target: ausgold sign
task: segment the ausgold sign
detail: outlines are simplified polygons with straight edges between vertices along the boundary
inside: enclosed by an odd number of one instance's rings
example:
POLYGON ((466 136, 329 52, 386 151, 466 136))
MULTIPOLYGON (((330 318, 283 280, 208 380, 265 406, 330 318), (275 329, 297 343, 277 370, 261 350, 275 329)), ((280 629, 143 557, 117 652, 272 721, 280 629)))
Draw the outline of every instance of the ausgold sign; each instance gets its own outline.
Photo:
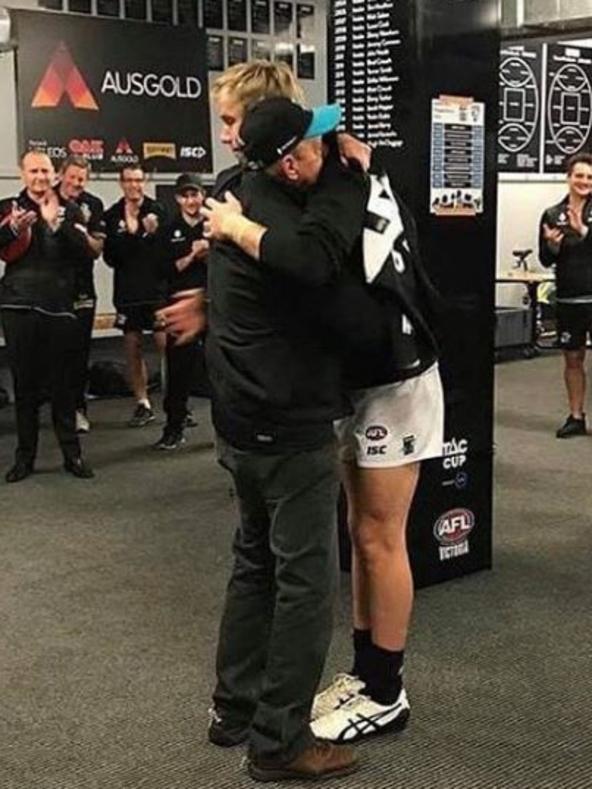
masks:
POLYGON ((171 74, 160 75, 153 73, 144 73, 137 71, 129 73, 124 73, 117 71, 107 70, 104 75, 101 87, 101 94, 112 93, 119 96, 131 96, 155 98, 160 97, 171 99, 198 99, 202 92, 201 81, 197 77, 189 76, 183 77, 171 74))
POLYGON ((19 115, 19 148, 29 150, 33 140, 41 140, 55 164, 60 164, 69 153, 81 155, 92 161, 95 172, 115 172, 126 166, 141 164, 148 170, 171 173, 194 169, 207 172, 212 170, 210 113, 207 87, 206 32, 179 26, 168 29, 166 53, 162 46, 162 27, 137 22, 15 9, 12 15, 18 48, 16 54, 18 111, 19 115))

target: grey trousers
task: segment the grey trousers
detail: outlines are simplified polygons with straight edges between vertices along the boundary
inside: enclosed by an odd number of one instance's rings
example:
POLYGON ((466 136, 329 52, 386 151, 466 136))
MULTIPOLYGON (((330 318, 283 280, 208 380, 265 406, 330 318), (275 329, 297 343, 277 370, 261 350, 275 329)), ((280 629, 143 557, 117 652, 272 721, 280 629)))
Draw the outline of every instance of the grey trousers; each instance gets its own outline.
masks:
POLYGON ((240 520, 233 543, 234 565, 227 590, 218 643, 214 705, 228 728, 249 730, 250 754, 258 758, 288 761, 308 746, 312 738, 309 722, 311 705, 321 676, 331 637, 333 607, 337 575, 336 525, 335 520, 338 483, 335 449, 333 443, 318 450, 282 455, 269 455, 240 451, 219 440, 219 463, 231 473, 237 492, 240 520))

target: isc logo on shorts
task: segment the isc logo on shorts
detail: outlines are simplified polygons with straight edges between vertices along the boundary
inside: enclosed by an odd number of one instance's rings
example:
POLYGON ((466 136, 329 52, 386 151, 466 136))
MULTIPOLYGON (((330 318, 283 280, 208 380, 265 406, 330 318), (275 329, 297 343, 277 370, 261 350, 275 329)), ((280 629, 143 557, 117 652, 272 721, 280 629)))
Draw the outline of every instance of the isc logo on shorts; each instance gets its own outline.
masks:
POLYGON ((367 455, 372 456, 385 455, 387 451, 387 445, 371 445, 367 447, 367 455))

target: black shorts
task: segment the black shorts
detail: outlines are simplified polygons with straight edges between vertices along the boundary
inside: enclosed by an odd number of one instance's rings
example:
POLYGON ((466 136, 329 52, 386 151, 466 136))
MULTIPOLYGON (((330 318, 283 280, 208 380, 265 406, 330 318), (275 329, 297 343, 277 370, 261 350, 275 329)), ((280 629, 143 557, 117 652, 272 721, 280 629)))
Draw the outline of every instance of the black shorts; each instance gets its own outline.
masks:
POLYGON ((124 333, 133 331, 138 332, 147 332, 162 331, 163 329, 155 324, 155 312, 160 308, 156 305, 134 305, 127 307, 122 307, 117 310, 114 327, 121 329, 124 333))
POLYGON ((557 326, 558 346, 564 350, 579 350, 586 347, 588 335, 592 335, 592 303, 565 303, 557 302, 556 306, 557 326))

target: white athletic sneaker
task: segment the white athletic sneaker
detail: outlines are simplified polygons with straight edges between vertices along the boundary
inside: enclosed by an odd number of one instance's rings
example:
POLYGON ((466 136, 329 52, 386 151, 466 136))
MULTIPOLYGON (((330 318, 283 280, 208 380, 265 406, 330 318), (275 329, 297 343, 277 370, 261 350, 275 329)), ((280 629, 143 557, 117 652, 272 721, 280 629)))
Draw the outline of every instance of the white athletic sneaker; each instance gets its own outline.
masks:
POLYGON ((311 713, 311 721, 314 721, 338 708, 346 701, 364 688, 364 682, 357 677, 346 673, 339 673, 334 676, 332 681, 325 690, 319 693, 315 696, 311 713))
POLYGON ((405 728, 410 712, 410 707, 405 690, 402 689, 396 701, 391 705, 380 705, 369 697, 359 692, 344 702, 341 706, 311 723, 312 731, 317 738, 329 740, 338 743, 349 743, 362 738, 389 731, 400 731, 405 728))
POLYGON ((86 415, 82 410, 76 410, 76 433, 88 433, 90 430, 90 423, 86 415))

